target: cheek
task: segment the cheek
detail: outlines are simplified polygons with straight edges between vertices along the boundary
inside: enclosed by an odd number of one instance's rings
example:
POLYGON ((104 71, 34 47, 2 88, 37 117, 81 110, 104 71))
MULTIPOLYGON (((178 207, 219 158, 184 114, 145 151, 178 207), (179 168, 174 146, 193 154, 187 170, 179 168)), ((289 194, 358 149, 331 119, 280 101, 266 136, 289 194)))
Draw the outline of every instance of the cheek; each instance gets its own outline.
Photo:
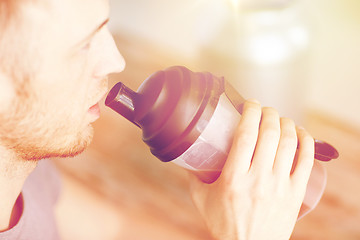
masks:
POLYGON ((57 135, 65 135, 71 132, 79 131, 81 125, 79 123, 79 117, 74 115, 71 111, 67 111, 65 106, 61 106, 49 101, 38 101, 34 99, 25 99, 17 98, 13 104, 14 108, 13 108, 5 114, 2 114, 3 118, 0 117, 1 127, 9 138, 26 139, 32 139, 31 141, 37 142, 43 138, 55 137, 57 135))
POLYGON ((53 101, 50 98, 49 101, 39 103, 33 106, 32 112, 34 117, 33 121, 39 128, 43 127, 50 131, 53 129, 58 129, 55 131, 61 131, 76 132, 82 127, 84 119, 84 114, 76 100, 66 99, 62 101, 53 101))
POLYGON ((68 119, 70 119, 73 121, 78 121, 84 117, 86 104, 84 99, 85 93, 82 89, 74 85, 62 89, 56 88, 60 90, 50 93, 48 92, 38 97, 33 107, 34 114, 42 115, 47 121, 51 118, 51 122, 55 122, 68 119))
POLYGON ((93 86, 94 82, 93 79, 93 75, 94 67, 95 63, 91 61, 90 53, 85 54, 85 53, 72 60, 70 66, 66 70, 67 74, 66 78, 68 83, 65 90, 68 94, 68 98, 73 100, 80 104, 85 104, 90 94, 93 90, 93 86))
POLYGON ((11 103, 15 97, 15 91, 12 85, 8 83, 4 82, 1 82, 1 78, 0 80, 0 113, 6 111, 6 109, 10 108, 11 107, 11 103))
POLYGON ((6 120, 0 113, 0 142, 6 147, 14 151, 25 159, 39 159, 57 156, 72 156, 84 150, 90 142, 92 135, 92 130, 90 126, 83 124, 79 117, 73 112, 67 111, 63 108, 54 109, 57 106, 49 107, 45 104, 41 104, 29 101, 27 105, 20 105, 6 115, 6 120))
POLYGON ((45 126, 48 130, 60 128, 74 132, 83 127, 84 121, 86 114, 84 105, 84 94, 79 86, 60 81, 52 86, 47 86, 38 91, 34 90, 37 94, 32 100, 26 101, 32 105, 28 107, 32 113, 28 115, 33 117, 29 120, 34 122, 34 125, 38 125, 38 127, 45 126))
POLYGON ((37 103, 40 107, 42 112, 47 113, 52 112, 49 117, 54 116, 62 118, 71 119, 78 124, 87 117, 86 116, 89 105, 93 103, 96 93, 97 83, 93 76, 95 62, 93 61, 92 52, 83 51, 70 56, 61 55, 61 53, 56 53, 53 60, 45 61, 41 68, 40 74, 37 77, 32 87, 36 93, 37 103))
POLYGON ((34 86, 36 94, 36 97, 40 105, 43 103, 46 109, 50 109, 54 108, 57 110, 61 110, 63 109, 67 111, 72 112, 77 108, 85 107, 86 103, 86 98, 88 94, 90 86, 89 81, 89 73, 86 72, 86 65, 81 63, 81 69, 77 66, 71 66, 64 68, 64 70, 53 72, 54 73, 36 85, 38 86, 34 86))
POLYGON ((12 107, 11 103, 13 102, 16 95, 15 93, 16 91, 16 87, 14 81, 0 70, 0 113, 7 111, 7 109, 11 108, 12 107))

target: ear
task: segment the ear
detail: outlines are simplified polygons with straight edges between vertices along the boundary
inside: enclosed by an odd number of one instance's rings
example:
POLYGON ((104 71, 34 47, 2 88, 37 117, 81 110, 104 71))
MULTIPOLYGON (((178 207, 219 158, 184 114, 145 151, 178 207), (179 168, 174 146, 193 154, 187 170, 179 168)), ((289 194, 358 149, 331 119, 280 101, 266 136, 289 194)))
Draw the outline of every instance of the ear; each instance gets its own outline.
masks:
POLYGON ((15 89, 13 79, 7 76, 9 75, 4 74, 2 70, 0 70, 0 113, 9 108, 15 96, 15 89))

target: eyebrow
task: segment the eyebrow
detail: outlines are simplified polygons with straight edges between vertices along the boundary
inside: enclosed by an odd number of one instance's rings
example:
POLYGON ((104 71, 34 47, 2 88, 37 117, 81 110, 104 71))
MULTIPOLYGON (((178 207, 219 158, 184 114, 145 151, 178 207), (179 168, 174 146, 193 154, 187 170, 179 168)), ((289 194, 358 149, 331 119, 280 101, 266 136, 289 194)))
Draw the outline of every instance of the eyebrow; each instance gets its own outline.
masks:
POLYGON ((75 45, 79 46, 86 42, 90 39, 97 33, 109 22, 109 18, 107 19, 102 23, 93 31, 85 38, 82 40, 77 44, 75 45))

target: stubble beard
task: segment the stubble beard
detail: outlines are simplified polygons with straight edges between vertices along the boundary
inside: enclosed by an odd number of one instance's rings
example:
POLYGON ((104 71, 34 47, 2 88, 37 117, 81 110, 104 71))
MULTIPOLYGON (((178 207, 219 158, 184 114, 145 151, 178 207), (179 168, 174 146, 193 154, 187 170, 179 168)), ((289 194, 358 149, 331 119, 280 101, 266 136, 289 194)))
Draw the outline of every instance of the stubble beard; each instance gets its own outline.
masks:
MULTIPOLYGON (((60 157, 73 157, 83 152, 89 145, 93 137, 93 127, 89 124, 85 126, 81 126, 80 122, 71 121, 71 116, 66 116, 63 114, 55 114, 56 110, 52 113, 35 109, 24 101, 18 101, 6 114, 0 114, 0 144, 18 158, 30 161, 36 161, 47 158, 60 157), (56 116, 62 116, 57 118, 56 116)), ((28 100, 26 102, 32 102, 28 100)))

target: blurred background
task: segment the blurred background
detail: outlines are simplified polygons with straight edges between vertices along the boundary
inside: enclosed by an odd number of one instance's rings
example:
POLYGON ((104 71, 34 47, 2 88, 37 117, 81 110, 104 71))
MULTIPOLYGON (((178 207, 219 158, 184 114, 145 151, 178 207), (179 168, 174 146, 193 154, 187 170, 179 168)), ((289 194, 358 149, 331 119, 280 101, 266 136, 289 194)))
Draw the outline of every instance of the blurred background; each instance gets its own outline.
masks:
POLYGON ((360 114, 356 114, 360 101, 359 89, 360 37, 360 2, 356 0, 319 0, 315 1, 303 0, 159 0, 152 1, 138 0, 131 1, 122 0, 112 0, 111 28, 114 33, 138 37, 159 46, 172 54, 189 58, 191 63, 183 62, 191 66, 195 62, 195 68, 211 71, 224 76, 235 85, 245 97, 254 97, 269 105, 279 108, 287 115, 297 113, 299 109, 291 110, 298 101, 313 109, 328 114, 356 126, 360 126, 360 114))
MULTIPOLYGON (((128 63, 124 72, 110 77, 110 87, 120 80, 135 91, 144 79, 155 71, 174 65, 183 65, 195 71, 208 71, 225 78, 246 98, 258 98, 263 105, 276 107, 281 115, 294 118, 297 123, 306 127, 315 138, 326 140, 339 150, 341 158, 325 164, 328 171, 328 184, 323 198, 317 208, 297 224, 292 239, 360 239, 360 80, 360 1, 355 0, 182 0, 111 0, 110 28, 120 50, 128 63)), ((102 118, 95 123, 95 137, 92 145, 83 155, 68 161, 56 161, 66 179, 65 184, 85 201, 64 203, 73 206, 70 219, 84 224, 76 230, 60 226, 69 239, 139 239, 206 240, 211 238, 192 203, 188 190, 187 173, 173 164, 165 164, 154 158, 141 140, 141 131, 121 117, 103 107, 102 118)))

